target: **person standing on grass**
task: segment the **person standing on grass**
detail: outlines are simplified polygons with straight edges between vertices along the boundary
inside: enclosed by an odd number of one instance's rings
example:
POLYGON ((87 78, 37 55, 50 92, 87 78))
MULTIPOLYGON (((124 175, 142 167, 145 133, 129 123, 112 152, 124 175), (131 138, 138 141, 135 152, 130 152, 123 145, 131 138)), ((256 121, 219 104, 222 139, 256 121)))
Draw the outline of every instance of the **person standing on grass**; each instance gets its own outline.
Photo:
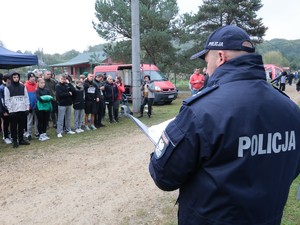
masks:
POLYGON ((63 134, 64 120, 65 120, 66 133, 69 134, 74 134, 76 133, 71 130, 71 115, 72 107, 74 88, 67 78, 67 75, 62 74, 60 78, 60 82, 56 85, 56 97, 58 105, 58 111, 57 132, 57 137, 59 138, 63 137, 62 134, 63 134))
POLYGON ((125 91, 125 87, 123 82, 122 84, 122 79, 121 77, 117 77, 116 82, 116 84, 118 88, 117 104, 116 102, 117 105, 116 109, 113 109, 117 111, 114 113, 116 116, 116 118, 119 118, 119 111, 120 101, 122 100, 122 96, 125 91))
POLYGON ((118 88, 114 81, 113 80, 112 76, 108 75, 110 76, 107 76, 107 81, 104 87, 105 97, 105 101, 108 102, 107 109, 108 107, 109 121, 111 123, 118 123, 119 121, 117 115, 117 110, 116 110, 118 105, 117 104, 118 88))
POLYGON ((5 104, 7 108, 10 117, 11 127, 11 134, 13 141, 13 148, 17 148, 21 145, 28 145, 31 143, 24 139, 24 133, 26 117, 29 111, 30 106, 28 94, 26 89, 24 85, 20 83, 20 74, 17 72, 11 72, 11 80, 10 84, 4 90, 5 104))
POLYGON ((41 141, 45 141, 51 139, 46 135, 47 126, 52 108, 52 102, 53 98, 51 95, 50 91, 47 89, 45 89, 45 82, 43 78, 39 78, 38 81, 38 87, 36 91, 37 106, 36 111, 38 122, 39 140, 41 141))
POLYGON ((84 82, 83 84, 85 97, 85 129, 87 130, 91 130, 89 129, 95 130, 97 129, 94 124, 95 115, 97 111, 97 103, 99 103, 100 99, 100 93, 99 89, 95 83, 93 81, 93 74, 88 74, 87 78, 84 82), (89 120, 90 118, 90 126, 88 126, 89 120))
POLYGON ((196 68, 190 78, 190 81, 189 81, 191 89, 192 95, 196 94, 203 86, 205 82, 205 78, 204 75, 200 74, 200 68, 196 68))
POLYGON ((36 113, 36 105, 37 101, 36 98, 36 94, 37 84, 35 75, 33 72, 29 72, 27 75, 28 80, 26 81, 25 85, 29 98, 30 103, 30 107, 29 112, 27 116, 27 132, 25 132, 24 136, 30 141, 32 138, 32 132, 34 126, 35 136, 35 137, 39 137, 38 126, 38 121, 36 113))
POLYGON ((102 122, 103 111, 105 106, 105 102, 103 90, 101 89, 104 89, 104 85, 105 83, 103 79, 103 74, 97 74, 95 78, 94 77, 94 82, 99 90, 99 102, 95 104, 97 104, 97 108, 95 116, 95 121, 94 121, 96 129, 97 128, 103 127, 105 126, 102 122))
POLYGON ((85 131, 81 128, 83 124, 84 113, 85 101, 85 94, 82 82, 81 80, 76 80, 75 83, 75 90, 73 98, 74 117, 74 124, 75 132, 77 133, 81 133, 85 131))
POLYGON ((8 74, 4 74, 3 77, 2 83, 0 83, 0 100, 2 103, 2 115, 1 113, 2 124, 3 140, 5 143, 6 144, 10 144, 12 143, 11 139, 9 135, 10 119, 8 110, 5 104, 5 100, 4 91, 5 87, 7 87, 10 83, 10 75, 8 74))
POLYGON ((51 72, 47 70, 48 71, 45 71, 44 79, 45 81, 45 89, 47 89, 49 90, 52 97, 53 97, 52 104, 51 118, 53 125, 53 126, 56 130, 57 126, 57 121, 58 107, 56 99, 56 93, 55 88, 58 82, 58 81, 53 78, 51 72))
POLYGON ((285 71, 283 71, 280 77, 280 81, 279 88, 283 93, 285 91, 287 76, 287 72, 285 71))
POLYGON ((171 191, 179 189, 178 205, 178 225, 197 225, 201 224, 210 225, 280 225, 283 212, 288 196, 291 184, 300 172, 300 108, 284 94, 277 90, 267 81, 262 56, 255 53, 255 49, 248 34, 242 28, 232 25, 219 28, 210 35, 205 45, 205 49, 192 56, 192 60, 198 58, 206 60, 209 79, 206 88, 185 100, 176 118, 169 123, 163 132, 151 156, 149 167, 150 174, 156 185, 164 191, 171 191))
POLYGON ((141 87, 140 89, 142 93, 143 97, 143 99, 142 103, 140 107, 140 115, 138 118, 144 117, 143 116, 144 112, 144 108, 147 104, 148 108, 148 110, 147 114, 150 119, 152 115, 152 104, 153 106, 155 96, 154 91, 153 82, 152 84, 151 79, 149 75, 145 75, 144 78, 144 82, 141 87))

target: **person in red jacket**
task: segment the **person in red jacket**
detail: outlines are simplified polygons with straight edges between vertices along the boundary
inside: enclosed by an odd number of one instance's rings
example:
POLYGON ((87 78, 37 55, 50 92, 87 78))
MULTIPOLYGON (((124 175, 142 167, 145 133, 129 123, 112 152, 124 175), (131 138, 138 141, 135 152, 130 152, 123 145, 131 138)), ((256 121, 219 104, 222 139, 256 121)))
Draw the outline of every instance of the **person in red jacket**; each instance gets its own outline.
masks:
POLYGON ((119 108, 120 102, 122 99, 122 95, 125 91, 125 87, 123 83, 122 84, 122 79, 121 77, 117 77, 116 82, 116 84, 118 88, 118 93, 116 105, 115 111, 116 110, 115 114, 117 119, 118 119, 119 115, 119 108))
POLYGON ((196 94, 203 86, 205 81, 205 79, 204 75, 200 74, 200 68, 196 68, 193 74, 191 75, 190 80, 191 91, 192 95, 196 94))
POLYGON ((33 72, 29 72, 27 75, 28 80, 25 82, 25 86, 28 94, 30 103, 30 107, 29 112, 27 116, 27 130, 24 134, 25 137, 30 141, 32 138, 32 131, 34 125, 35 134, 35 137, 37 138, 39 137, 38 126, 38 120, 36 112, 36 105, 37 103, 36 98, 36 94, 37 86, 36 77, 34 73, 33 72))

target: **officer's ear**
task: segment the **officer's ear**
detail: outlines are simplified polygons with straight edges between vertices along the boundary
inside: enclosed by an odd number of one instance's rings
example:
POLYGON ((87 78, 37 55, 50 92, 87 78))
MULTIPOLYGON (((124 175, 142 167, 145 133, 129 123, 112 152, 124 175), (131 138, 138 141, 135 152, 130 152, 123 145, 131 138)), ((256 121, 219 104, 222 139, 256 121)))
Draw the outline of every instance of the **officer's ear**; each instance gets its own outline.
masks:
POLYGON ((227 56, 225 51, 218 51, 217 56, 217 62, 218 66, 222 65, 223 64, 227 61, 228 61, 227 56))

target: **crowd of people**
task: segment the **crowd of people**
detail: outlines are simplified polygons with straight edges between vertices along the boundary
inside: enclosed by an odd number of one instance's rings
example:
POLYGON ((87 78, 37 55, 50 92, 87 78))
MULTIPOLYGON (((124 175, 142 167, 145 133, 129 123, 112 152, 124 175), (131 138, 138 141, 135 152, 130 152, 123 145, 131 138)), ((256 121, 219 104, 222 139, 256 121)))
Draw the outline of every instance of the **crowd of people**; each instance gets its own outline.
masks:
POLYGON ((296 85, 296 89, 299 93, 300 89, 300 82, 299 75, 298 71, 295 71, 294 73, 290 71, 283 71, 283 72, 276 74, 276 75, 275 79, 271 81, 271 83, 275 83, 275 85, 279 87, 280 90, 284 92, 286 87, 286 83, 287 84, 291 86, 294 82, 296 85))
POLYGON ((9 74, 0 74, 0 102, 1 130, 3 134, 3 140, 5 144, 11 144, 15 149, 21 145, 29 145, 33 137, 37 138, 40 141, 46 141, 51 138, 47 135, 47 130, 50 126, 50 121, 52 121, 52 125, 56 132, 57 137, 62 138, 66 133, 70 135, 100 128, 105 126, 102 122, 107 109, 110 123, 119 123, 119 107, 122 95, 125 91, 125 87, 120 76, 115 80, 110 76, 106 76, 106 74, 99 74, 95 76, 93 74, 85 73, 73 83, 71 76, 63 74, 56 81, 51 71, 39 72, 36 73, 32 72, 27 73, 27 82, 21 82, 21 77, 20 73, 14 71, 9 74), (71 124, 71 114, 74 113, 74 124, 71 124))

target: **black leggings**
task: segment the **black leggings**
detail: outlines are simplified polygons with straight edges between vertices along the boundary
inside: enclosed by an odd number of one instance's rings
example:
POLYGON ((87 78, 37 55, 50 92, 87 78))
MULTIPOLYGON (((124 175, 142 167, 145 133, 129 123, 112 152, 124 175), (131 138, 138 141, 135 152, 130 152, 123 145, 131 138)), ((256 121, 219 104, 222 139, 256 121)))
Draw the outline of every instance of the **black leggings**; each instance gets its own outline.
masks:
POLYGON ((38 130, 39 134, 46 133, 47 125, 49 120, 50 112, 51 111, 37 110, 36 113, 37 113, 38 123, 38 130))
POLYGON ((14 142, 21 141, 23 141, 23 137, 25 125, 25 120, 26 116, 25 111, 20 111, 22 112, 17 112, 10 115, 11 129, 11 136, 14 142))
POLYGON ((150 115, 152 115, 152 107, 154 100, 154 98, 150 98, 144 97, 142 104, 140 108, 140 114, 143 115, 145 105, 148 105, 148 115, 152 116, 150 115))

